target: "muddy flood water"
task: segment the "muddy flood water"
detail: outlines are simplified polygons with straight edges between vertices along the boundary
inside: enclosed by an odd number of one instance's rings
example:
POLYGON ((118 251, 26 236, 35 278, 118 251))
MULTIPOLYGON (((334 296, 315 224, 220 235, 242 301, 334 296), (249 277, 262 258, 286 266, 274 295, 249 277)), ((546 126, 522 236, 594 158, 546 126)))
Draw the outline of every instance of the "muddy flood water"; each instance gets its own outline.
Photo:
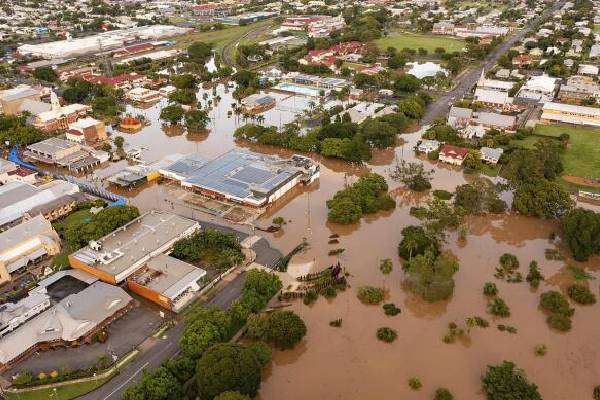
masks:
MULTIPOLYGON (((409 208, 431 199, 430 193, 414 194, 389 179, 388 170, 396 159, 414 160, 413 147, 419 137, 418 133, 401 135, 403 143, 394 149, 377 152, 370 163, 360 167, 312 156, 321 163, 321 178, 310 186, 290 193, 268 210, 258 222, 268 224, 274 216, 283 216, 288 222, 281 232, 268 236, 274 246, 286 254, 306 237, 311 247, 292 259, 290 270, 312 262, 312 270, 320 270, 339 260, 350 274, 349 288, 330 301, 321 297, 310 307, 297 300, 291 306, 306 322, 308 329, 305 339, 292 351, 275 351, 273 362, 265 373, 260 392, 261 400, 287 399, 431 399, 436 388, 445 386, 459 399, 484 399, 480 380, 486 365, 511 360, 524 369, 529 379, 537 384, 544 399, 591 399, 592 388, 600 383, 600 304, 575 307, 572 330, 566 334, 553 331, 547 326, 544 313, 538 308, 539 295, 546 290, 564 288, 572 279, 566 268, 566 264, 579 265, 596 278, 600 278, 600 258, 595 258, 584 264, 570 261, 550 261, 545 259, 544 250, 559 248, 549 241, 550 234, 558 229, 554 222, 513 215, 468 218, 470 233, 465 241, 459 241, 456 232, 450 233, 443 249, 453 253, 460 262, 454 294, 450 300, 428 304, 402 287, 403 276, 397 251, 403 226, 420 223, 409 214, 409 208), (355 225, 343 226, 327 222, 326 199, 368 170, 387 176, 397 206, 394 211, 368 216, 355 225), (500 255, 507 252, 518 255, 524 276, 530 260, 536 260, 546 279, 535 292, 525 283, 506 283, 492 277, 500 255), (380 306, 362 305, 355 296, 360 285, 385 286, 389 291, 388 300, 403 310, 397 317, 386 317, 380 306), (467 337, 451 345, 441 342, 450 321, 462 325, 467 316, 482 316, 491 323, 488 329, 473 329, 467 337), (495 282, 511 311, 510 318, 496 318, 486 312, 487 300, 481 291, 485 281, 495 282), (383 326, 393 327, 398 333, 398 339, 390 345, 376 340, 376 330, 383 326), (393 259, 394 271, 385 278, 378 269, 379 261, 385 258, 393 259), (419 377, 424 386, 418 391, 411 390, 406 382, 412 377, 419 377), (542 357, 534 355, 534 346, 545 343, 549 351, 542 357), (517 334, 498 331, 498 323, 517 327, 517 334), (329 327, 329 321, 340 318, 344 321, 341 328, 329 327), (340 256, 327 256, 334 247, 346 249, 340 256), (339 234, 339 244, 328 245, 328 236, 339 234)), ((246 122, 234 115, 226 116, 233 102, 230 92, 220 85, 216 93, 222 98, 211 112, 212 121, 208 133, 189 136, 180 132, 165 133, 158 118, 161 104, 145 110, 129 107, 129 112, 146 116, 152 124, 136 134, 123 134, 128 145, 144 148, 143 159, 153 161, 172 153, 198 153, 211 158, 235 147, 243 147, 260 152, 290 156, 291 152, 233 142, 233 130, 246 122)), ((184 214, 189 212, 164 200, 171 189, 155 183, 124 193, 143 210, 153 208, 174 209, 184 214)), ((264 124, 281 125, 294 119, 294 114, 308 105, 307 99, 276 94, 280 105, 264 114, 264 124)), ((456 169, 424 161, 435 170, 433 188, 451 190, 472 178, 456 169)), ((101 177, 123 168, 127 162, 118 162, 96 172, 101 177)), ((587 281, 597 295, 600 279, 587 281)))

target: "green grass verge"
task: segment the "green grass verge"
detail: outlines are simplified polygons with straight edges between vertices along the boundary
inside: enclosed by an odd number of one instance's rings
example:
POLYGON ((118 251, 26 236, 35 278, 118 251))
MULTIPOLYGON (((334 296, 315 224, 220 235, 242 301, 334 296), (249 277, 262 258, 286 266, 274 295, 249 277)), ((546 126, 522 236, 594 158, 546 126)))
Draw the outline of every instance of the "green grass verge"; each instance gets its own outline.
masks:
POLYGON ((389 36, 381 38, 375 41, 376 45, 382 50, 386 50, 389 47, 393 47, 399 50, 406 48, 417 50, 422 47, 432 54, 437 47, 442 47, 448 52, 461 51, 465 44, 463 40, 449 37, 432 35, 419 34, 404 32, 392 32, 389 36))
POLYGON ((22 393, 13 393, 7 392, 5 395, 7 400, 39 400, 43 399, 54 400, 70 400, 88 393, 101 386, 110 379, 106 378, 67 385, 54 388, 33 390, 22 393))

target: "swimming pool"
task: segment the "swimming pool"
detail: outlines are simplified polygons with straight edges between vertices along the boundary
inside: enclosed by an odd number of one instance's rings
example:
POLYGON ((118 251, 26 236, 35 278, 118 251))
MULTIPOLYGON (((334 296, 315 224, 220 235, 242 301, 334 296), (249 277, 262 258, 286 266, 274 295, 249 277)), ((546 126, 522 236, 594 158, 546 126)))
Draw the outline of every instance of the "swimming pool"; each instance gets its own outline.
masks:
POLYGON ((320 89, 311 87, 302 86, 290 83, 281 83, 273 88, 280 90, 313 97, 320 97, 320 89))

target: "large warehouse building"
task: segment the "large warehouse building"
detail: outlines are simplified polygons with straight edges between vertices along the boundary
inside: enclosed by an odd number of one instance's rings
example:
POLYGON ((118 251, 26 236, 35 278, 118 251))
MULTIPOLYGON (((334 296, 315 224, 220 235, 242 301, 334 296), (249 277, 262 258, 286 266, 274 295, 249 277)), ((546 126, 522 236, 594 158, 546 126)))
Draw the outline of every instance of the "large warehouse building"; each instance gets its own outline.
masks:
POLYGON ((16 52, 23 56, 32 56, 47 59, 66 58, 87 55, 120 48, 127 44, 132 42, 154 40, 183 34, 191 30, 190 29, 167 25, 152 25, 120 30, 109 31, 98 34, 75 39, 69 38, 65 40, 36 44, 25 44, 18 47, 16 52))
POLYGON ((238 150, 232 150, 210 161, 197 159, 193 168, 174 168, 182 165, 183 159, 161 170, 162 175, 167 171, 177 171, 182 185, 202 195, 212 198, 229 201, 253 207, 264 207, 278 199, 298 184, 303 182, 308 184, 319 176, 319 166, 306 157, 295 155, 290 160, 238 150))

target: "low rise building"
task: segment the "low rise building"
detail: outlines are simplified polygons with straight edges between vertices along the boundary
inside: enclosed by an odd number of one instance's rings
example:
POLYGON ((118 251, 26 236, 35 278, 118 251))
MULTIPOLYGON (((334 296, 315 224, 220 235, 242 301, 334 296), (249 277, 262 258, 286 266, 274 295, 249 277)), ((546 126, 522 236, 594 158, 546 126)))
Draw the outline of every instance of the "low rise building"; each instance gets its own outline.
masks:
POLYGON ((417 151, 428 154, 429 153, 433 151, 437 151, 441 145, 441 142, 440 142, 436 140, 423 139, 418 143, 417 147, 417 151))
POLYGON ((539 76, 533 76, 522 86, 517 95, 517 98, 528 101, 543 103, 551 101, 555 98, 559 84, 560 79, 551 77, 547 75, 541 75, 539 76))
POLYGON ((504 150, 501 148, 495 148, 483 147, 480 149, 481 159, 482 161, 493 165, 497 164, 500 159, 502 155, 504 150))
POLYGON ((21 107, 23 103, 27 101, 40 102, 41 96, 41 90, 26 85, 22 85, 11 89, 0 91, 0 104, 3 114, 8 115, 17 115, 21 113, 21 107))
POLYGON ((132 89, 125 94, 125 97, 129 100, 138 103, 146 104, 151 103, 157 101, 161 98, 161 92, 141 87, 136 88, 132 89))
POLYGON ((264 207, 280 198, 298 184, 302 182, 311 182, 319 173, 319 166, 313 163, 306 165, 306 159, 301 164, 290 161, 285 161, 278 158, 239 150, 232 150, 206 163, 191 177, 183 181, 182 185, 202 195, 212 198, 220 199, 255 207, 264 207))
POLYGON ((600 97, 600 86, 592 77, 579 75, 575 75, 568 78, 566 84, 561 85, 557 98, 561 101, 566 102, 579 103, 591 100, 597 101, 600 97))
POLYGON ((276 99, 268 95, 258 93, 249 96, 241 100, 242 106, 242 111, 245 113, 249 113, 254 114, 261 113, 269 109, 273 108, 276 104, 276 99))
POLYGON ((576 125, 600 127, 600 109, 593 107, 589 107, 567 104, 552 102, 548 102, 543 105, 541 119, 542 122, 551 123, 563 123, 576 125))
POLYGON ((75 140, 80 137, 79 143, 82 143, 90 145, 94 145, 98 143, 107 141, 108 139, 105 128, 105 122, 89 117, 79 119, 75 122, 69 125, 69 129, 67 132, 67 140, 74 140, 69 138, 69 133, 75 136, 75 140), (76 135, 75 132, 77 132, 81 135, 76 135))
POLYGON ((8 302, 0 305, 0 338, 16 329, 30 319, 39 314, 51 306, 50 298, 48 295, 34 292, 14 303, 8 302))
POLYGON ((79 292, 67 296, 50 308, 35 316, 21 325, 15 330, 7 334, 0 339, 0 368, 4 369, 35 352, 68 346, 76 346, 86 343, 91 343, 93 335, 127 312, 133 305, 133 299, 121 288, 97 281, 79 292))
POLYGON ((0 283, 11 280, 11 274, 31 264, 35 264, 45 256, 58 254, 60 251, 60 239, 50 223, 42 215, 38 215, 15 226, 1 233, 0 234, 0 283))
POLYGON ((69 260, 71 267, 83 270, 106 282, 113 284, 121 283, 145 265, 152 258, 160 254, 168 252, 176 241, 189 236, 201 228, 198 222, 171 213, 156 211, 151 211, 139 217, 100 239, 92 242, 87 246, 69 255, 69 260))
POLYGON ((10 182, 0 187, 0 231, 16 224, 20 223, 24 216, 34 216, 41 214, 50 221, 57 219, 69 213, 73 208, 78 198, 79 190, 77 185, 61 180, 55 180, 46 184, 38 186, 20 182, 10 182))
POLYGON ((127 284, 130 290, 150 300, 171 311, 178 312, 193 300, 198 291, 201 289, 201 282, 207 272, 190 264, 164 254, 160 254, 148 260, 138 271, 137 271, 127 279, 127 284))

